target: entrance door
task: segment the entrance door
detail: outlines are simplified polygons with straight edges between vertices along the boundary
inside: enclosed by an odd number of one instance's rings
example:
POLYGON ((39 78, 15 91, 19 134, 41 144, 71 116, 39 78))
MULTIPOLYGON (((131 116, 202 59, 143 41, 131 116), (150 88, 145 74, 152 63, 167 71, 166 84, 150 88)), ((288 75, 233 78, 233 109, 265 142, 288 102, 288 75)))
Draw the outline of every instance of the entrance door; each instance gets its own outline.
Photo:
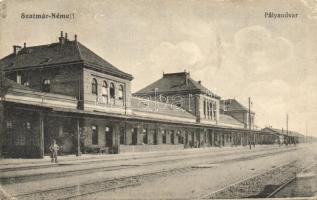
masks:
POLYGON ((175 136, 174 131, 171 131, 171 144, 174 144, 175 143, 174 138, 175 140, 175 136))
POLYGON ((212 146, 212 132, 209 132, 209 145, 212 146))
POLYGON ((132 131, 132 145, 136 145, 137 143, 137 128, 133 128, 132 131))
POLYGON ((112 147, 113 145, 113 134, 112 127, 107 127, 109 126, 105 127, 106 144, 106 147, 112 147))
POLYGON ((191 132, 191 137, 190 146, 193 147, 194 147, 195 143, 195 133, 193 132, 191 132))
POLYGON ((188 138, 189 140, 188 136, 188 132, 186 130, 185 137, 185 145, 188 145, 189 141, 188 138))
POLYGON ((157 130, 154 130, 153 137, 153 144, 156 145, 157 145, 157 130))

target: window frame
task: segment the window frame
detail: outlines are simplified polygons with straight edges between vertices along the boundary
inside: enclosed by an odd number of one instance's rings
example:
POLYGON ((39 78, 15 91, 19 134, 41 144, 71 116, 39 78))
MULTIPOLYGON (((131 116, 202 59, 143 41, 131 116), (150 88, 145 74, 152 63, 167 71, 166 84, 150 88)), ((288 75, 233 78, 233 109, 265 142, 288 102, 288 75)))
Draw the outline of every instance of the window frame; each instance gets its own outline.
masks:
POLYGON ((99 138, 98 127, 97 125, 93 125, 91 126, 92 132, 92 138, 91 136, 92 140, 92 145, 98 145, 99 143, 99 138))
POLYGON ((11 120, 7 120, 6 123, 6 128, 9 129, 13 129, 13 121, 11 120))
POLYGON ((102 96, 107 96, 107 98, 109 94, 108 87, 109 89, 108 84, 106 80, 103 81, 102 89, 105 89, 103 90, 102 91, 102 96), (106 93, 103 92, 106 91, 106 93))
POLYGON ((115 92, 116 94, 115 89, 115 84, 112 82, 110 82, 109 87, 109 91, 110 99, 115 99, 115 92))
POLYGON ((51 86, 51 84, 50 79, 43 79, 42 82, 42 91, 44 92, 48 92, 46 93, 50 92, 51 86))
POLYGON ((95 95, 98 95, 98 82, 96 78, 93 78, 91 84, 91 93, 95 95))
POLYGON ((124 99, 124 87, 121 83, 118 88, 118 99, 123 101, 124 99))

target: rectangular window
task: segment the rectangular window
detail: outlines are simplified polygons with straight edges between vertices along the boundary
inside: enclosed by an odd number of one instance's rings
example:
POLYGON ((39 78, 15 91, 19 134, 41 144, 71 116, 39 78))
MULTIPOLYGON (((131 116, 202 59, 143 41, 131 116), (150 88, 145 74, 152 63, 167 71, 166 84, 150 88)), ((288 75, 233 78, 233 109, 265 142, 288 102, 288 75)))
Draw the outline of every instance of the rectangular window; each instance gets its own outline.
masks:
POLYGON ((25 129, 30 130, 31 128, 31 123, 30 122, 26 122, 25 125, 25 129))
POLYGON ((94 145, 98 145, 98 127, 96 126, 92 126, 92 144, 94 145))
POLYGON ((6 126, 8 129, 12 129, 13 128, 12 123, 12 121, 8 121, 6 122, 6 126))
POLYGON ((20 133, 21 134, 16 135, 15 145, 17 145, 22 146, 26 144, 26 136, 24 134, 20 133))

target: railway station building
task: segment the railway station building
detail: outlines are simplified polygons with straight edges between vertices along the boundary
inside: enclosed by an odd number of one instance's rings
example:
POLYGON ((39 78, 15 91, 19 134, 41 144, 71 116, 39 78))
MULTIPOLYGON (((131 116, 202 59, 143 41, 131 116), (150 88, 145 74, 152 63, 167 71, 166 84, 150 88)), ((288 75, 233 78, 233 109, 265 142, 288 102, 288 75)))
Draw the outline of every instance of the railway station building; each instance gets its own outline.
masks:
MULTIPOLYGON (((58 42, 37 46, 13 46, 13 52, 0 60, 0 66, 3 73, 1 80, 1 103, 0 110, 2 118, 0 137, 1 141, 0 146, 1 156, 8 157, 28 157, 41 158, 50 152, 48 148, 54 138, 62 148, 62 154, 100 153, 113 153, 143 151, 157 151, 162 150, 246 145, 250 143, 259 144, 271 144, 275 142, 275 134, 267 130, 248 129, 246 110, 235 110, 237 103, 244 108, 237 100, 221 100, 221 97, 206 88, 201 82, 192 79, 189 72, 166 73, 158 80, 133 94, 131 92, 131 87, 133 76, 120 70, 96 54, 78 41, 76 35, 72 41, 61 31, 58 42)), ((255 114, 251 113, 253 123, 255 114)))

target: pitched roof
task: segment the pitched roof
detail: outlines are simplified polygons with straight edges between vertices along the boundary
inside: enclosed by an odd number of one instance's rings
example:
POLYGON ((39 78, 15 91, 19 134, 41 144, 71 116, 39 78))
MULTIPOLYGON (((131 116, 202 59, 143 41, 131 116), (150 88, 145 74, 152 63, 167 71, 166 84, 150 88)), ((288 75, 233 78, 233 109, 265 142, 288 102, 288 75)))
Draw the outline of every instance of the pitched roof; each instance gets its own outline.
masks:
POLYGON ((132 96, 131 99, 131 106, 132 110, 157 114, 167 115, 180 117, 185 118, 196 119, 196 117, 183 109, 177 106, 157 101, 157 102, 143 98, 136 97, 132 96))
POLYGON ((5 78, 4 77, 3 82, 0 83, 0 84, 4 84, 0 86, 2 87, 0 88, 4 88, 8 90, 13 89, 17 89, 31 91, 35 91, 35 90, 25 86, 17 83, 14 81, 7 78, 5 78))
POLYGON ((178 73, 173 73, 163 74, 163 77, 133 94, 138 95, 154 93, 156 87, 157 89, 156 93, 168 93, 183 92, 202 93, 215 96, 217 98, 221 98, 210 91, 210 90, 203 86, 200 82, 193 80, 188 72, 182 72, 178 73))
MULTIPOLYGON (((220 103, 222 106, 220 107, 222 107, 224 111, 244 111, 248 112, 249 109, 247 107, 243 105, 235 99, 227 99, 225 100, 221 100, 220 103)), ((254 115, 254 113, 251 109, 251 113, 253 113, 254 115)))
MULTIPOLYGON (((286 135, 287 135, 287 130, 274 128, 268 127, 267 127, 262 130, 266 130, 277 133, 277 134, 286 135)), ((304 135, 295 131, 293 131, 289 130, 288 133, 289 136, 291 136, 304 137, 304 135)))
POLYGON ((244 124, 235 119, 229 115, 221 114, 219 116, 219 122, 224 124, 235 125, 239 126, 244 127, 244 124))
POLYGON ((132 80, 132 75, 126 73, 120 70, 90 50, 78 41, 72 41, 66 40, 64 44, 57 43, 53 43, 46 45, 35 46, 29 47, 24 47, 16 54, 12 53, 0 60, 0 66, 4 67, 4 70, 14 70, 32 67, 42 67, 54 65, 58 64, 73 63, 83 63, 88 66, 104 71, 112 75, 127 79, 132 80))

